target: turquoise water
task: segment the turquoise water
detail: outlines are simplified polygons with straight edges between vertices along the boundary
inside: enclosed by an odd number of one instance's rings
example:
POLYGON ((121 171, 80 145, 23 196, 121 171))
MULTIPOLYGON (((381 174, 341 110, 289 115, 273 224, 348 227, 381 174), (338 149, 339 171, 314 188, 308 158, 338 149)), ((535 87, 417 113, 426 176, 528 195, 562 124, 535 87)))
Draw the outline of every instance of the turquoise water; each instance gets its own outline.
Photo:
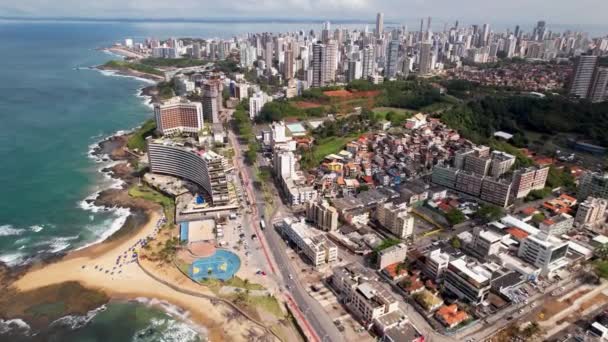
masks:
POLYGON ((219 249, 214 252, 213 255, 195 260, 191 265, 189 269, 190 276, 197 281, 210 278, 223 280, 227 280, 233 277, 241 266, 240 258, 232 252, 225 250, 219 249))

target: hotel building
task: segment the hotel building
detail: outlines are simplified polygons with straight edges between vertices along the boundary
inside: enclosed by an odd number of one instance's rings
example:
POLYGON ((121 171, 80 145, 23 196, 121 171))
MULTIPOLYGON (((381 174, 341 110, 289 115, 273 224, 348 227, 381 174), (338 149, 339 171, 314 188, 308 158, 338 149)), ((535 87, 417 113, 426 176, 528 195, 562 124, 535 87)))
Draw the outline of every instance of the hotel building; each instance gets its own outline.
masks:
POLYGON ((156 140, 148 139, 148 154, 151 173, 164 174, 182 178, 192 182, 202 187, 207 193, 212 201, 213 205, 225 205, 229 203, 230 199, 227 180, 225 172, 225 161, 223 157, 211 151, 199 151, 193 148, 187 147, 182 144, 160 139, 156 140))
POLYGON ((158 132, 163 135, 168 135, 178 133, 190 133, 194 134, 199 132, 203 127, 203 113, 201 103, 190 102, 179 98, 175 98, 161 104, 155 104, 154 109, 155 119, 158 132))

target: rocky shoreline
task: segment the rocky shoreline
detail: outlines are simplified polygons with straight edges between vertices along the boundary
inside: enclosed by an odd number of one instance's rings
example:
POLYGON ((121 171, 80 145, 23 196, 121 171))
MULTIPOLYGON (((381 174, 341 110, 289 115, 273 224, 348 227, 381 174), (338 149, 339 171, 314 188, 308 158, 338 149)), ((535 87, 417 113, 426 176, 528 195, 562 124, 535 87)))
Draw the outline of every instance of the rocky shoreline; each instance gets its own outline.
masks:
POLYGON ((158 209, 158 205, 141 199, 131 198, 128 193, 129 187, 138 181, 138 177, 130 162, 136 158, 125 151, 130 132, 111 136, 100 142, 92 151, 91 155, 105 162, 116 161, 114 165, 100 170, 115 179, 120 179, 123 183, 121 188, 111 188, 101 191, 95 199, 88 199, 87 202, 96 206, 110 208, 119 207, 128 208, 131 212, 122 227, 104 241, 79 251, 65 252, 42 256, 34 263, 12 268, 0 263, 0 320, 23 319, 33 330, 43 332, 50 328, 48 324, 54 320, 67 315, 82 315, 106 303, 111 299, 101 291, 86 288, 76 283, 65 283, 21 293, 14 290, 11 285, 28 272, 38 269, 67 257, 77 256, 90 249, 102 249, 140 229, 149 219, 150 210, 158 209), (49 298, 53 298, 64 303, 64 307, 53 315, 40 317, 28 314, 27 308, 43 306, 49 298), (66 298, 67 291, 71 299, 66 298))

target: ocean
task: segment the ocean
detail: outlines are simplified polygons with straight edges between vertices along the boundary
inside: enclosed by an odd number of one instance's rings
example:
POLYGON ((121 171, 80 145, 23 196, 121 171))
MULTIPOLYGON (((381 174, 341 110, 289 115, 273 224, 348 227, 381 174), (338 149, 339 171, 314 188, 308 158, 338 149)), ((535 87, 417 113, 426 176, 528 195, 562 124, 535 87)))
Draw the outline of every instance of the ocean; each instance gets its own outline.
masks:
MULTIPOLYGON (((120 228, 129 213, 127 209, 101 208, 88 205, 84 200, 93 197, 101 190, 118 184, 99 171, 109 164, 91 157, 90 153, 99 141, 119 131, 133 129, 153 113, 143 98, 138 96, 140 89, 148 84, 145 80, 122 77, 86 68, 118 57, 95 49, 130 38, 140 42, 147 37, 164 38, 193 36, 211 38, 218 37, 225 38, 250 32, 278 32, 319 29, 320 23, 233 22, 227 23, 163 23, 16 21, 0 20, 0 120, 0 222, 0 261, 10 266, 16 266, 38 258, 83 247, 101 241, 120 228)), ((130 302, 126 303, 111 303, 82 317, 68 317, 51 332, 53 341, 195 341, 199 339, 196 328, 190 325, 166 306, 162 311, 148 303, 130 302)), ((8 326, 0 321, 0 341, 8 326)), ((347 25, 340 26, 363 28, 364 24, 347 25)))
MULTIPOLYGON (((198 23, 116 23, 29 21, 0 21, 0 120, 0 192, 0 261, 10 266, 17 266, 39 258, 83 247, 103 240, 121 227, 129 213, 127 209, 99 208, 88 205, 85 199, 94 197, 98 191, 120 184, 99 172, 109 164, 91 157, 91 152, 100 140, 118 132, 135 128, 146 119, 152 117, 152 110, 138 94, 141 88, 150 84, 143 80, 118 76, 88 68, 118 57, 95 49, 130 38, 140 41, 148 37, 162 38, 191 36, 227 38, 235 34, 317 28, 319 24, 249 23, 236 24, 198 23)), ((184 322, 180 316, 157 308, 154 304, 130 303, 111 303, 82 317, 67 317, 62 323, 81 322, 77 324, 55 324, 50 332, 54 341, 195 341, 199 339, 196 328, 184 322)), ((0 340, 10 325, 0 322, 0 340)))

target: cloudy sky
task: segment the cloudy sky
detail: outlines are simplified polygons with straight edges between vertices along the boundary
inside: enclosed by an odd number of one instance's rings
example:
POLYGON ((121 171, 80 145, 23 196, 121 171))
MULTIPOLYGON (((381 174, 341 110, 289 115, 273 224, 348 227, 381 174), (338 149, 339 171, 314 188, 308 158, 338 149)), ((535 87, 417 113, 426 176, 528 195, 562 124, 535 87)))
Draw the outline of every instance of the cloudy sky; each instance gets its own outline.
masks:
POLYGON ((542 18, 551 23, 570 24, 607 25, 608 0, 182 0, 178 1, 160 0, 0 0, 0 16, 55 17, 137 18, 215 18, 238 17, 263 18, 351 19, 373 19, 375 12, 383 11, 388 21, 402 22, 416 18, 430 16, 448 21, 459 19, 466 21, 477 21, 498 22, 507 24, 516 23, 529 23, 542 18))

